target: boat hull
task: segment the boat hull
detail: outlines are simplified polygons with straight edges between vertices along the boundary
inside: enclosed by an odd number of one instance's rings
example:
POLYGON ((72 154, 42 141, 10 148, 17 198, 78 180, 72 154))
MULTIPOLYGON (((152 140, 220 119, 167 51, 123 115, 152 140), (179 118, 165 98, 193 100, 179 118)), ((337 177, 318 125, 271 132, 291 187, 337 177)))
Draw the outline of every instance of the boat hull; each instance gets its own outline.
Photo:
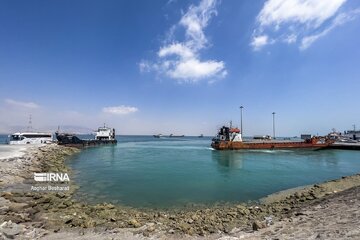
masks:
POLYGON ((97 140, 93 139, 91 140, 83 140, 78 138, 78 137, 71 134, 61 134, 57 133, 56 135, 58 142, 59 146, 60 145, 71 147, 82 148, 91 146, 95 146, 109 144, 117 144, 117 140, 116 139, 112 140, 97 140))
POLYGON ((223 141, 219 141, 217 142, 212 142, 211 147, 217 150, 235 150, 250 149, 248 150, 255 149, 265 149, 269 150, 280 149, 321 149, 329 147, 329 143, 325 143, 297 142, 274 142, 270 141, 266 142, 239 142, 223 141))

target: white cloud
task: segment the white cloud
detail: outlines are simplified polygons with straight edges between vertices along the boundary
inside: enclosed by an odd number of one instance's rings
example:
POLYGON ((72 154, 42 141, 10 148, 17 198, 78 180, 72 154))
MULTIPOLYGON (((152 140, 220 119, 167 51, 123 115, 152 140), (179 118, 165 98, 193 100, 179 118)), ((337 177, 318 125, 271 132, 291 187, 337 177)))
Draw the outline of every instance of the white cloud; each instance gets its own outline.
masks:
POLYGON ((330 26, 326 28, 322 31, 318 33, 307 36, 305 36, 302 40, 301 44, 300 49, 303 50, 307 49, 310 45, 318 39, 326 35, 327 34, 335 28, 355 19, 360 13, 360 8, 354 10, 347 13, 342 13, 337 16, 332 22, 330 26))
POLYGON ((209 47, 208 40, 203 30, 208 26, 211 17, 217 14, 216 8, 217 0, 203 0, 196 6, 192 4, 182 16, 178 24, 170 28, 170 33, 164 44, 158 51, 158 61, 154 63, 151 63, 147 61, 142 61, 139 66, 141 72, 152 70, 160 74, 163 74, 180 82, 196 82, 207 78, 211 83, 214 79, 226 77, 227 73, 224 62, 215 60, 201 60, 199 51, 209 47), (175 29, 181 27, 185 28, 185 40, 181 42, 174 40, 174 33, 175 29))
POLYGON ((318 39, 331 31, 335 26, 339 26, 349 21, 347 16, 350 15, 354 16, 353 11, 346 13, 339 13, 340 9, 345 3, 348 0, 328 0, 324 1, 318 0, 267 0, 257 17, 257 23, 258 25, 254 32, 251 42, 254 50, 259 50, 258 46, 253 44, 256 39, 264 35, 270 36, 273 42, 283 42, 289 44, 300 42, 300 49, 305 49, 318 39), (335 22, 341 21, 343 22, 340 24, 335 22))
POLYGON ((139 66, 140 72, 149 72, 151 69, 151 64, 147 61, 143 60, 138 64, 139 66))
POLYGON ((188 79, 200 79, 213 76, 221 71, 224 76, 225 77, 227 73, 226 71, 222 71, 224 68, 224 64, 221 60, 221 62, 213 61, 208 61, 202 62, 196 59, 191 59, 183 61, 182 61, 178 63, 174 69, 170 69, 167 73, 170 77, 177 79, 184 79, 185 82, 188 79))
POLYGON ((113 114, 118 115, 125 115, 136 112, 139 110, 135 107, 133 107, 121 105, 122 106, 105 107, 101 110, 105 113, 113 114))
POLYGON ((11 99, 5 99, 5 102, 10 105, 19 107, 35 109, 35 108, 39 108, 39 105, 35 103, 31 102, 26 102, 18 101, 11 99))
POLYGON ((253 46, 254 50, 258 50, 260 49, 267 44, 268 44, 268 36, 266 35, 261 35, 263 36, 258 36, 254 37, 251 43, 251 46, 253 46))
POLYGON ((202 0, 198 6, 191 5, 186 13, 182 17, 179 24, 186 28, 186 36, 188 40, 188 44, 192 46, 195 50, 203 48, 208 41, 203 31, 207 26, 209 21, 213 15, 217 15, 216 7, 217 1, 215 0, 202 0))
POLYGON ((306 24, 312 24, 315 26, 319 26, 326 20, 331 17, 336 13, 340 6, 346 2, 346 0, 327 0, 323 1, 315 0, 268 0, 259 14, 257 18, 259 23, 263 26, 270 25, 280 25, 283 23, 290 22, 306 24))
POLYGON ((284 41, 285 42, 289 44, 294 43, 297 41, 297 35, 295 34, 291 34, 287 36, 285 36, 284 41))
POLYGON ((173 55, 177 55, 182 58, 194 58, 194 54, 193 50, 181 43, 175 43, 171 44, 161 48, 158 53, 159 58, 160 57, 164 57, 173 55))

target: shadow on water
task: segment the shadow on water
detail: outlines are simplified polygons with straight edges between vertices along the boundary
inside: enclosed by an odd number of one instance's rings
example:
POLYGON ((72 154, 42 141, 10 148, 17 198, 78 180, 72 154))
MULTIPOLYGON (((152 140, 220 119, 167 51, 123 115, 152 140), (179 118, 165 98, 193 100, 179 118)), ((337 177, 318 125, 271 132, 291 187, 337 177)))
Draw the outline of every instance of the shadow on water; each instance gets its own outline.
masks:
POLYGON ((243 167, 243 163, 244 157, 241 153, 234 151, 212 151, 212 159, 217 162, 218 165, 222 166, 221 170, 226 170, 230 171, 234 169, 242 169, 243 167))
POLYGON ((298 149, 296 150, 252 150, 216 151, 212 151, 211 156, 213 161, 214 161, 220 166, 221 172, 226 171, 236 170, 243 169, 247 161, 255 161, 260 157, 266 158, 270 161, 275 161, 283 159, 285 160, 300 161, 306 159, 313 162, 314 164, 330 166, 335 166, 338 164, 339 160, 338 152, 331 150, 316 151, 312 150, 304 150, 298 149))

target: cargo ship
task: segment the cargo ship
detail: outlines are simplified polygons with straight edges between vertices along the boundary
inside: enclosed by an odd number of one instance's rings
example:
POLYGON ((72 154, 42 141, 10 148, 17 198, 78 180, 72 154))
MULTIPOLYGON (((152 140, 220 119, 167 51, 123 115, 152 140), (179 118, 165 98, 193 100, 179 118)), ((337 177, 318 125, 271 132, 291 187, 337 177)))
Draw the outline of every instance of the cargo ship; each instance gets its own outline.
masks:
POLYGON ((269 138, 260 139, 252 141, 243 141, 242 136, 240 129, 236 128, 229 127, 223 126, 219 131, 216 137, 212 139, 211 148, 218 150, 227 150, 260 149, 265 149, 269 150, 280 149, 321 149, 329 147, 334 141, 324 137, 312 137, 305 139, 301 141, 287 140, 277 140, 269 138))

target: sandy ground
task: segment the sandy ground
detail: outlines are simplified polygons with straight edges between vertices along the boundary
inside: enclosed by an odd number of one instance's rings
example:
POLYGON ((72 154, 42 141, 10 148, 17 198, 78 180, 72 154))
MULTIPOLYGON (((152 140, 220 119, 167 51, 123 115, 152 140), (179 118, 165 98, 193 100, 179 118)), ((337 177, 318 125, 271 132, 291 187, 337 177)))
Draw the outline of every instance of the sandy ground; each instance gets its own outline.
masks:
POLYGON ((0 144, 0 159, 4 159, 17 158, 22 156, 26 153, 29 148, 36 148, 36 147, 29 145, 8 145, 0 144))
MULTIPOLYGON (((281 207, 297 199, 304 204, 296 204, 290 205, 292 208, 276 217, 270 217, 259 223, 259 229, 253 231, 251 226, 245 231, 243 227, 235 227, 226 233, 220 231, 203 236, 193 235, 191 236, 177 231, 165 231, 155 227, 164 223, 158 222, 149 222, 137 228, 108 228, 102 227, 80 228, 74 227, 62 228, 55 231, 43 228, 41 222, 47 219, 36 218, 32 220, 16 223, 8 219, 9 210, 16 210, 17 214, 24 215, 21 210, 28 203, 19 201, 11 202, 6 197, 9 193, 4 191, 5 187, 24 181, 24 171, 33 168, 34 158, 38 151, 38 147, 22 146, 17 146, 1 155, 0 162, 0 188, 1 192, 0 203, 0 240, 6 239, 47 239, 51 240, 70 239, 88 240, 97 239, 171 239, 198 239, 225 240, 248 239, 360 239, 360 175, 353 176, 316 185, 303 188, 299 188, 272 195, 262 201, 268 204, 279 203, 281 207), (310 195, 300 195, 315 191, 313 189, 322 189, 316 192, 316 197, 308 201, 303 200, 310 195), (156 229, 149 233, 146 229, 156 229)), ((250 217, 246 215, 238 217, 250 217)))

